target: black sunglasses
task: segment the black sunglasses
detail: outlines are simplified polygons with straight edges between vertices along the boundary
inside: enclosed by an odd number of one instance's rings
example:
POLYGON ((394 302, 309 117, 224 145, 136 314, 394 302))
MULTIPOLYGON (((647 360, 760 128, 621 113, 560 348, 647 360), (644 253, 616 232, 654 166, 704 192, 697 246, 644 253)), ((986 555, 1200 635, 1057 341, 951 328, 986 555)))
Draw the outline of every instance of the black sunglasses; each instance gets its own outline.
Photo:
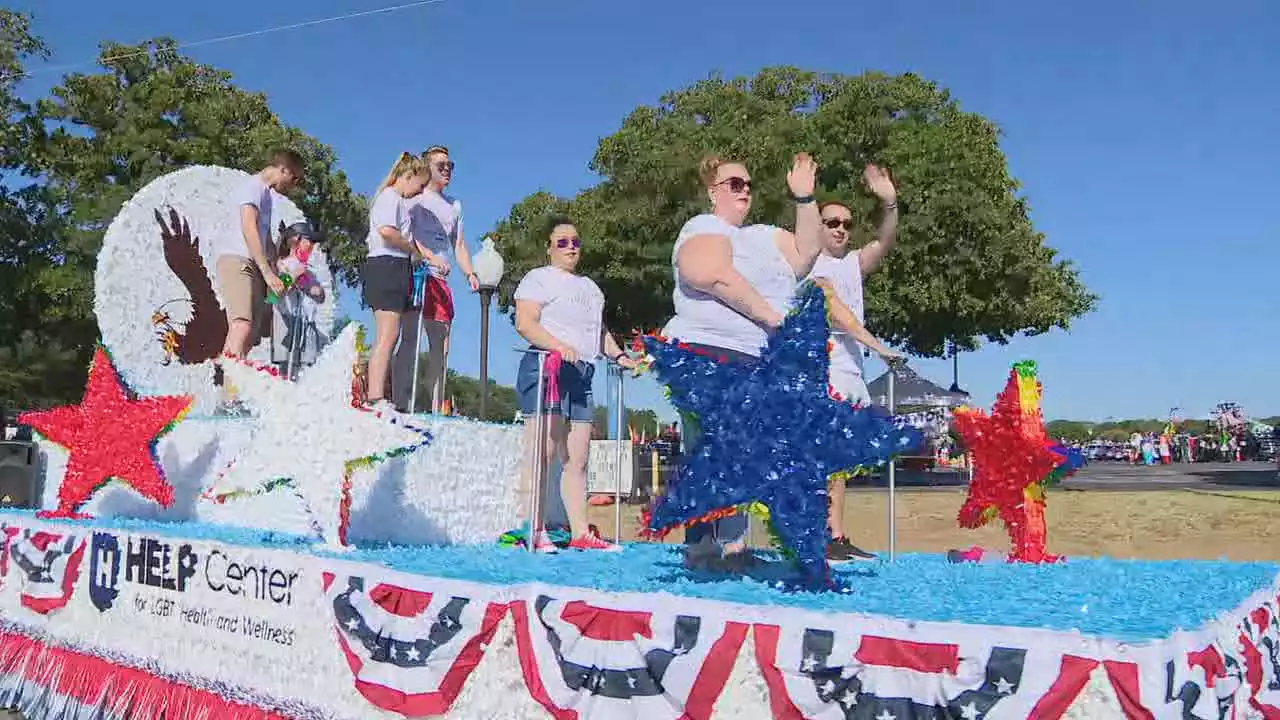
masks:
POLYGON ((843 219, 832 218, 828 219, 824 219, 823 223, 827 228, 834 229, 841 227, 847 231, 852 229, 853 225, 852 220, 848 219, 843 219))
POLYGON ((561 249, 565 249, 571 245, 575 249, 580 248, 582 243, 578 237, 564 237, 557 239, 556 246, 561 249))
POLYGON ((452 161, 444 161, 442 162, 438 162, 433 165, 435 169, 440 172, 445 172, 446 170, 451 173, 455 170, 456 164, 452 161))
POLYGON ((734 193, 751 193, 752 189, 752 182, 743 178, 734 176, 716 183, 716 185, 727 185, 729 190, 734 193))

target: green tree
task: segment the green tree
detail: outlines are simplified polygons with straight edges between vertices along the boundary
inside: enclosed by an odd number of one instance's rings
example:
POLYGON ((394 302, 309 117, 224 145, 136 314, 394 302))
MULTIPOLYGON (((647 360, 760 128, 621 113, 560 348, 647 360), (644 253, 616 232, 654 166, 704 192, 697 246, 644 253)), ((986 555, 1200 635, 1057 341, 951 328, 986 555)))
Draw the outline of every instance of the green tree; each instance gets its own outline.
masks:
POLYGON ((357 251, 366 230, 365 200, 353 193, 343 172, 336 170, 334 150, 296 128, 283 124, 270 108, 265 95, 235 87, 231 73, 196 62, 178 52, 173 39, 159 38, 136 45, 102 43, 98 60, 105 73, 67 75, 38 106, 48 128, 41 138, 41 165, 76 229, 67 249, 90 261, 99 249, 104 231, 123 203, 145 184, 163 174, 191 165, 219 165, 257 171, 271 147, 290 146, 304 156, 307 180, 293 199, 327 238, 326 250, 340 278, 351 283, 364 254, 357 251))
MULTIPOLYGON (((489 381, 489 394, 486 405, 485 418, 480 418, 479 409, 481 386, 477 378, 459 374, 451 370, 447 374, 446 391, 456 414, 496 422, 508 423, 513 422, 519 407, 518 397, 514 388, 498 384, 491 379, 489 381)), ((424 393, 427 386, 426 367, 426 359, 425 354, 419 366, 419 393, 424 393)), ((426 397, 420 395, 419 405, 426 408, 429 404, 426 397)))
POLYGON ((1056 420, 1046 423, 1046 434, 1053 439, 1062 439, 1075 442, 1084 442, 1093 438, 1093 423, 1067 420, 1056 420))
POLYGON ((1097 298, 1084 288, 1070 263, 1059 259, 1029 222, 1027 205, 999 147, 999 128, 982 116, 962 111, 948 92, 914 75, 828 75, 777 66, 752 77, 727 80, 715 76, 663 96, 659 105, 634 109, 617 132, 601 140, 590 166, 603 181, 569 199, 538 192, 519 202, 494 232, 511 270, 501 289, 501 306, 508 309, 518 277, 545 260, 542 222, 552 213, 565 212, 577 221, 585 242, 580 269, 602 285, 610 327, 621 330, 658 327, 671 315, 671 249, 681 224, 706 208, 706 198, 696 179, 697 160, 708 151, 747 162, 757 184, 752 220, 790 227, 794 218, 784 179, 793 152, 807 149, 818 159, 823 188, 851 203, 868 233, 876 220, 873 200, 862 188, 858 177, 868 161, 889 167, 897 184, 903 213, 899 247, 869 283, 867 307, 871 330, 919 355, 938 356, 953 343, 961 349, 974 349, 982 338, 1002 343, 1019 333, 1035 334, 1062 327, 1093 308, 1097 298))
MULTIPOLYGON (((626 412, 626 427, 623 428, 624 438, 629 437, 628 432, 634 430, 638 439, 642 432, 651 439, 657 436, 658 420, 656 412, 647 408, 629 408, 626 412)), ((593 413, 593 439, 608 439, 609 415, 608 407, 597 405, 593 413)))
POLYGON ((35 140, 42 127, 31 105, 19 95, 16 88, 25 75, 28 62, 40 60, 49 54, 43 42, 32 34, 30 17, 12 10, 0 9, 0 171, 0 283, 0 404, 21 408, 44 407, 73 396, 83 384, 86 354, 73 350, 81 342, 75 338, 87 328, 73 317, 64 304, 76 295, 77 273, 59 261, 58 249, 66 227, 57 211, 51 194, 39 183, 35 140))

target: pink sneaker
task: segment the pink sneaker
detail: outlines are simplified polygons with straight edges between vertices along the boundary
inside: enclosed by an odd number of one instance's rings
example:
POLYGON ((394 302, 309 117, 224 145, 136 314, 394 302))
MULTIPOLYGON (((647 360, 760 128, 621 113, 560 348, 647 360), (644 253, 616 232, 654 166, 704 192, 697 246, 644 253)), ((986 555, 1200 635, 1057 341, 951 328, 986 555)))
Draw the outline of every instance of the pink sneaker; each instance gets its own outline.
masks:
POLYGON ((592 550, 606 552, 621 552, 622 548, 621 546, 606 541, 594 535, 589 534, 576 537, 569 544, 570 549, 581 550, 592 550))
POLYGON ((548 534, 545 530, 539 530, 534 537, 534 552, 542 554, 554 554, 559 552, 559 548, 552 542, 548 534))

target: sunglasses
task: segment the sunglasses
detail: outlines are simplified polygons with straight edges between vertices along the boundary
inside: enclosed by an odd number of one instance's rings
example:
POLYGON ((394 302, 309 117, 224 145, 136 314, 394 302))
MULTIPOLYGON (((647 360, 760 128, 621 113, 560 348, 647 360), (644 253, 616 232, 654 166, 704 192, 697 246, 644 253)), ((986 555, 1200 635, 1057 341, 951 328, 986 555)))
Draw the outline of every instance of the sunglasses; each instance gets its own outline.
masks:
POLYGON ((434 168, 439 172, 453 172, 456 166, 453 161, 445 161, 441 162, 434 163, 434 168))
POLYGON ((560 249, 564 249, 571 246, 575 249, 579 249, 582 244, 578 237, 563 237, 556 240, 556 247, 560 249))
POLYGON ((752 181, 739 177, 731 177, 717 183, 717 186, 726 184, 731 193, 751 193, 752 189, 752 181))
POLYGON ((849 219, 843 219, 831 218, 829 219, 824 219, 823 223, 827 228, 834 229, 842 227, 847 231, 853 227, 853 222, 849 219))

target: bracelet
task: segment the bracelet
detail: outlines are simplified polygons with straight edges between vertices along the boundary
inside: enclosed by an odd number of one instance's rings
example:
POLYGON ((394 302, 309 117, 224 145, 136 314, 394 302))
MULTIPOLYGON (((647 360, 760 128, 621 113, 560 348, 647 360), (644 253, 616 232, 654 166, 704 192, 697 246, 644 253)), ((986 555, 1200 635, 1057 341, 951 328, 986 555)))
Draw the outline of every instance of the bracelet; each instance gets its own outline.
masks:
POLYGON ((618 363, 621 358, 626 357, 626 352, 621 352, 612 357, 613 362, 618 363))
POLYGON ((797 196, 793 195, 792 198, 796 204, 807 204, 812 203, 815 199, 813 195, 797 196))
POLYGON ((894 202, 886 204, 882 209, 886 211, 898 209, 898 202, 895 200, 894 202))

